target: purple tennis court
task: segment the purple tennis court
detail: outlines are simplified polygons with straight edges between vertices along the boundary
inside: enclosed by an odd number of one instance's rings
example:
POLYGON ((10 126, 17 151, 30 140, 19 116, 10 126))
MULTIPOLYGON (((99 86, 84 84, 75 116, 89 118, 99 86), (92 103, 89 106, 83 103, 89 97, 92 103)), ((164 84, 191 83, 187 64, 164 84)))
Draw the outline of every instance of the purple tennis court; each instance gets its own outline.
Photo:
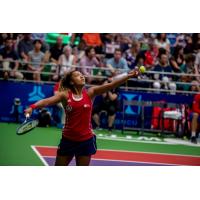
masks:
MULTIPOLYGON (((200 157, 198 156, 181 155, 175 154, 150 153, 146 152, 138 152, 126 151, 108 150, 104 150, 102 149, 97 151, 97 152, 92 158, 90 165, 93 166, 159 166, 180 165, 200 165, 200 157)), ((31 146, 34 151, 38 156, 45 166, 53 166, 55 162, 57 147, 49 146, 31 146)), ((75 166, 75 160, 71 160, 70 166, 75 166)))

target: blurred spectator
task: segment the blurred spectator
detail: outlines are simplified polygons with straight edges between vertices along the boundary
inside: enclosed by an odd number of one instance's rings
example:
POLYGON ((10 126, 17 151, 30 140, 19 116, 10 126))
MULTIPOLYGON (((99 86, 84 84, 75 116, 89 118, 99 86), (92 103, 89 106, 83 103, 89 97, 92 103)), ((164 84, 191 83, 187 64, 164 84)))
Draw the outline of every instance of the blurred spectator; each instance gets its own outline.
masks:
POLYGON ((30 72, 27 77, 32 79, 40 83, 41 79, 40 75, 44 68, 44 54, 41 50, 42 44, 41 40, 35 40, 34 43, 34 49, 28 53, 28 71, 33 73, 30 74, 30 72))
POLYGON ((161 48, 159 48, 158 51, 158 58, 160 58, 162 54, 166 54, 169 58, 169 55, 166 50, 167 49, 161 48))
POLYGON ((52 119, 51 114, 47 109, 48 108, 40 108, 39 111, 38 115, 37 119, 38 117, 39 122, 38 126, 41 127, 49 127, 51 124, 52 119))
POLYGON ((176 43, 174 44, 175 48, 176 46, 180 46, 184 48, 186 46, 185 35, 186 34, 181 33, 177 35, 176 39, 176 43))
MULTIPOLYGON (((185 59, 186 65, 185 63, 185 68, 182 69, 182 72, 189 74, 194 74, 195 72, 194 64, 195 60, 195 58, 194 54, 187 54, 186 56, 185 54, 185 59)), ((195 79, 192 77, 191 77, 191 78, 195 79)))
POLYGON ((1 33, 0 36, 0 49, 4 47, 5 46, 5 42, 7 38, 9 38, 13 40, 13 45, 14 47, 17 39, 18 39, 18 35, 20 34, 16 33, 1 33))
POLYGON ((195 71, 195 75, 198 75, 196 77, 196 81, 197 79, 200 83, 199 71, 200 73, 200 44, 195 48, 197 49, 197 53, 195 59, 195 67, 194 65, 195 71))
POLYGON ((146 56, 142 53, 138 55, 136 59, 136 67, 139 68, 142 66, 144 66, 145 57, 146 56))
POLYGON ((184 71, 182 70, 186 67, 185 66, 184 54, 183 49, 184 51, 183 47, 178 45, 178 46, 175 47, 173 55, 170 59, 170 61, 172 68, 174 72, 179 72, 184 71))
POLYGON ((84 33, 82 37, 82 38, 85 42, 88 47, 90 46, 94 47, 97 54, 101 54, 102 52, 102 43, 101 38, 99 33, 84 33))
POLYGON ((141 46, 141 50, 144 51, 148 50, 149 48, 149 42, 151 38, 151 37, 150 33, 143 33, 143 37, 144 38, 140 39, 141 46))
POLYGON ((36 40, 40 40, 42 43, 41 51, 45 54, 44 58, 45 62, 48 62, 49 61, 50 53, 49 51, 50 47, 48 43, 47 44, 45 40, 46 38, 46 34, 44 33, 33 33, 32 32, 31 37, 33 41, 36 40))
POLYGON ((100 63, 97 58, 96 55, 94 47, 88 47, 85 51, 85 56, 83 57, 82 58, 80 62, 80 69, 85 76, 86 76, 86 81, 87 79, 88 83, 90 83, 95 80, 91 77, 93 74, 93 70, 90 68, 86 68, 89 67, 96 67, 100 66, 100 63))
POLYGON ((0 36, 0 49, 4 47, 5 43, 5 39, 7 38, 7 34, 5 33, 1 33, 0 36))
POLYGON ((117 34, 116 37, 116 39, 115 39, 118 45, 119 43, 120 47, 120 48, 122 52, 123 53, 131 47, 132 42, 129 38, 124 36, 121 34, 117 34))
POLYGON ((86 48, 86 44, 84 40, 80 40, 79 44, 78 45, 78 46, 73 48, 73 55, 75 55, 77 59, 77 63, 79 63, 82 58, 84 57, 86 48))
POLYGON ((35 41, 33 40, 38 40, 45 41, 46 35, 45 33, 32 33, 31 36, 32 40, 35 41))
POLYGON ((117 37, 116 39, 115 34, 105 34, 104 37, 104 44, 105 42, 104 46, 105 50, 104 49, 105 53, 105 58, 108 59, 113 57, 115 50, 115 49, 119 49, 120 48, 120 44, 116 41, 117 37))
POLYGON ((18 47, 18 53, 20 58, 25 62, 29 61, 28 60, 28 53, 33 50, 34 47, 33 42, 31 38, 31 33, 25 33, 24 35, 23 33, 23 38, 20 42, 19 40, 18 47))
POLYGON ((108 58, 110 58, 113 57, 115 49, 121 49, 122 53, 123 53, 131 47, 132 41, 131 39, 126 36, 124 35, 126 34, 117 33, 115 34, 109 34, 111 39, 109 43, 107 40, 106 47, 106 52, 109 53, 110 50, 110 53, 109 57, 107 56, 109 55, 105 56, 108 58))
POLYGON ((132 37, 132 40, 138 40, 138 41, 143 39, 144 36, 143 33, 133 33, 130 35, 128 35, 132 37))
POLYGON ((168 54, 170 51, 170 41, 167 39, 166 34, 167 33, 158 33, 156 39, 155 38, 155 43, 158 49, 163 48, 167 51, 168 54))
MULTIPOLYGON (((158 74, 155 72, 154 76, 155 82, 153 83, 153 87, 158 90, 162 88, 165 89, 169 89, 171 90, 171 94, 174 94, 176 89, 176 84, 172 82, 172 76, 170 75, 164 75, 158 74), (164 83, 160 83, 161 80, 164 83)), ((167 72, 172 73, 172 69, 170 65, 169 67, 168 60, 168 58, 166 54, 161 54, 160 57, 159 64, 154 67, 153 71, 154 71, 161 72, 167 72)))
POLYGON ((63 43, 63 38, 59 36, 58 38, 57 36, 56 42, 50 49, 50 56, 49 54, 51 66, 51 72, 54 73, 56 73, 50 78, 54 81, 58 81, 59 73, 58 74, 59 69, 58 62, 60 56, 62 55, 64 46, 63 43))
POLYGON ((189 91, 190 89, 190 85, 188 84, 182 84, 185 83, 190 83, 191 81, 191 77, 183 74, 180 78, 179 80, 183 83, 181 84, 177 84, 177 86, 178 90, 189 91))
POLYGON ((58 60, 60 56, 63 52, 64 44, 63 46, 63 41, 62 37, 57 37, 57 39, 55 45, 50 48, 50 62, 54 62, 52 63, 58 64, 58 60))
POLYGON ((197 53, 198 53, 200 42, 200 33, 193 33, 192 35, 192 39, 194 48, 194 52, 197 53))
POLYGON ((133 41, 135 37, 134 38, 135 34, 136 33, 121 33, 121 35, 127 38, 129 38, 129 39, 132 44, 132 40, 133 41))
POLYGON ((13 40, 10 38, 6 38, 5 41, 5 47, 1 49, 0 50, 0 60, 2 60, 2 63, 1 63, 3 70, 3 76, 6 80, 7 79, 10 77, 19 79, 23 79, 23 75, 22 73, 18 71, 19 65, 17 52, 14 49, 13 44, 13 40))
POLYGON ((101 40, 104 46, 107 42, 109 43, 113 40, 114 34, 110 33, 102 33, 100 34, 101 40))
POLYGON ((123 37, 123 41, 126 43, 131 45, 133 41, 131 32, 130 34, 128 33, 121 33, 119 34, 123 37))
MULTIPOLYGON (((99 129, 100 127, 100 113, 103 111, 107 112, 108 118, 108 131, 111 132, 112 132, 113 126, 115 119, 116 113, 118 109, 118 95, 116 90, 111 90, 113 91, 109 91, 106 93, 102 94, 102 95, 97 97, 95 105, 93 109, 93 119, 96 125, 96 128, 99 129)), ((105 81, 104 80, 103 84, 106 84, 110 82, 110 79, 105 81)))
POLYGON ((14 45, 14 49, 17 53, 19 57, 18 48, 19 43, 23 38, 23 34, 21 33, 17 33, 13 35, 14 40, 13 38, 14 45))
MULTIPOLYGON (((181 76, 180 77, 180 81, 183 82, 187 83, 191 83, 191 82, 194 78, 192 76, 184 75, 186 73, 187 74, 194 74, 195 70, 194 69, 194 62, 195 58, 193 54, 187 54, 189 55, 185 56, 185 60, 186 64, 185 64, 184 68, 181 69, 181 72, 184 74, 181 76)), ((186 84, 179 84, 176 86, 180 89, 179 90, 189 91, 191 87, 190 85, 186 84)))
POLYGON ((106 74, 109 76, 114 76, 123 72, 127 72, 129 69, 128 64, 127 66, 127 61, 122 57, 122 53, 120 49, 116 49, 114 55, 114 57, 108 60, 107 63, 107 67, 109 68, 110 72, 108 71, 106 71, 106 74))
POLYGON ((149 51, 148 49, 145 53, 145 59, 144 64, 147 69, 150 69, 156 65, 157 63, 158 50, 156 45, 155 44, 152 39, 150 40, 149 41, 149 51))
POLYGON ((82 39, 81 39, 83 35, 82 33, 72 33, 71 36, 70 40, 70 44, 69 45, 73 47, 78 46, 80 42, 82 39))
MULTIPOLYGON (((192 108, 192 112, 190 116, 191 119, 192 117, 191 130, 191 142, 195 144, 197 144, 197 137, 198 131, 197 133, 199 126, 198 128, 200 121, 200 94, 196 94, 194 97, 192 108)), ((199 88, 199 84, 198 87, 199 92, 200 92, 199 88)))
POLYGON ((190 35, 186 35, 185 40, 186 44, 184 48, 184 54, 190 54, 194 52, 194 47, 193 43, 192 38, 190 35))
POLYGON ((125 52, 125 56, 128 66, 130 69, 134 69, 136 65, 136 58, 137 56, 140 52, 141 45, 139 41, 133 41, 132 46, 132 47, 125 52))
POLYGON ((199 83, 198 81, 193 81, 191 82, 190 91, 196 92, 200 92, 200 88, 199 83))
MULTIPOLYGON (((58 71, 57 70, 56 74, 58 74, 62 77, 71 70, 76 68, 76 66, 75 66, 77 62, 76 63, 77 59, 76 56, 72 55, 72 50, 70 46, 68 45, 63 48, 63 53, 59 58, 58 63, 60 67, 60 72, 58 71)), ((58 70, 58 68, 56 69, 58 70)))

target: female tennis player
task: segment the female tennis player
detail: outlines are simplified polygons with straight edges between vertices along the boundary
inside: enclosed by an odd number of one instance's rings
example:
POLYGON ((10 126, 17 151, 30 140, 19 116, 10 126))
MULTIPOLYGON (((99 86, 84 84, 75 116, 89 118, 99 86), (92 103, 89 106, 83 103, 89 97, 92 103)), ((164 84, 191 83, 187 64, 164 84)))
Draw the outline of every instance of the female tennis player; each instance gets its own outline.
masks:
POLYGON ((25 110, 25 114, 31 114, 34 109, 40 108, 56 104, 60 102, 62 103, 64 108, 65 108, 66 118, 64 127, 62 131, 62 138, 58 147, 55 165, 60 166, 68 165, 71 161, 74 156, 75 156, 77 166, 85 166, 89 165, 91 159, 91 155, 96 154, 96 137, 92 130, 91 125, 92 101, 96 95, 102 94, 112 89, 117 87, 125 82, 130 78, 139 76, 139 71, 135 70, 121 76, 109 83, 102 85, 98 86, 94 86, 86 90, 84 87, 85 83, 85 77, 79 71, 73 70, 68 73, 61 81, 60 86, 60 90, 57 94, 53 96, 39 101, 34 104, 30 105, 30 107, 25 110))

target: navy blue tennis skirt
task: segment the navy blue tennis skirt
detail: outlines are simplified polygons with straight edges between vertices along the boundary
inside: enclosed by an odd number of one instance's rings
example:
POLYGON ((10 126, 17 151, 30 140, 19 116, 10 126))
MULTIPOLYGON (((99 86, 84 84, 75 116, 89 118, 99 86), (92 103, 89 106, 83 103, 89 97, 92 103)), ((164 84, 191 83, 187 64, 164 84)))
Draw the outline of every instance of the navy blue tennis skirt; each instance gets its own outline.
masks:
POLYGON ((57 154, 57 155, 64 156, 87 156, 95 154, 97 150, 96 140, 96 136, 94 135, 93 137, 85 141, 78 142, 74 141, 72 141, 64 137, 63 136, 58 147, 57 154))

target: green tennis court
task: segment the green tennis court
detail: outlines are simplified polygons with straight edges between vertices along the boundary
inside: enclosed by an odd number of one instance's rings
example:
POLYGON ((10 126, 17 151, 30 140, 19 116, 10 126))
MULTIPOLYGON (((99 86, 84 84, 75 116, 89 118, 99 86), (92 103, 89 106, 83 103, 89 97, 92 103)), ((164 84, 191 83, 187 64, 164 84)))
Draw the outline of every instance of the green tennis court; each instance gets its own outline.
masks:
MULTIPOLYGON (((95 131, 97 138, 98 153, 93 157, 92 165, 108 166, 113 165, 152 165, 200 165, 200 145, 193 145, 188 141, 172 138, 160 138, 150 133, 139 137, 136 133, 131 132, 127 132, 123 136, 120 131, 114 131, 110 136, 106 130, 101 131, 95 131)), ((0 166, 34 166, 53 165, 55 158, 57 146, 61 137, 61 129, 55 128, 56 127, 42 128, 38 127, 29 133, 21 136, 15 134, 18 124, 6 123, 0 123, 0 166)))

